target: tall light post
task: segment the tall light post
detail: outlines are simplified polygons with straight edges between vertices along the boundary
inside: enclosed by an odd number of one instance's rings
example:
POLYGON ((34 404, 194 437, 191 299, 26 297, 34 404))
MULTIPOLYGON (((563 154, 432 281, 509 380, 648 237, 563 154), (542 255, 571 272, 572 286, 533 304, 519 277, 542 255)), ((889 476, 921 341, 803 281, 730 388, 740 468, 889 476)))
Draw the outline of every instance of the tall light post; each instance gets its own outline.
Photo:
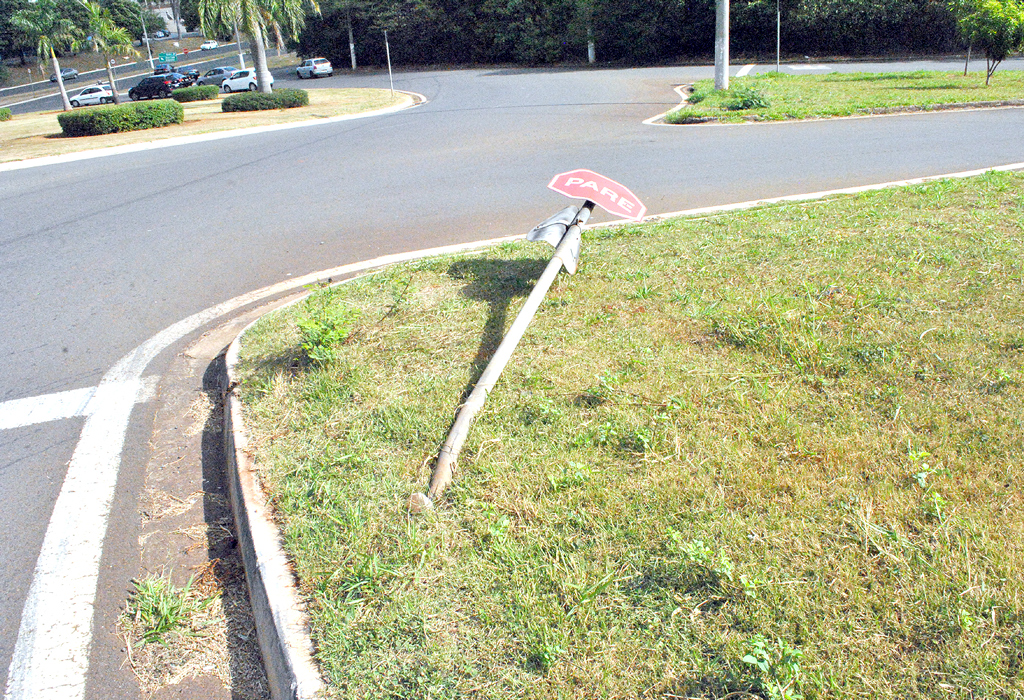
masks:
POLYGON ((150 70, 153 70, 154 64, 150 42, 145 22, 144 15, 141 4, 140 3, 139 7, 144 36, 144 41, 147 47, 148 59, 150 70))
POLYGON ((729 0, 717 0, 716 7, 715 65, 715 90, 727 90, 729 86, 729 0))
POLYGON ((777 0, 777 27, 776 58, 777 56, 776 65, 776 72, 780 73, 780 60, 781 38, 781 0, 777 0))

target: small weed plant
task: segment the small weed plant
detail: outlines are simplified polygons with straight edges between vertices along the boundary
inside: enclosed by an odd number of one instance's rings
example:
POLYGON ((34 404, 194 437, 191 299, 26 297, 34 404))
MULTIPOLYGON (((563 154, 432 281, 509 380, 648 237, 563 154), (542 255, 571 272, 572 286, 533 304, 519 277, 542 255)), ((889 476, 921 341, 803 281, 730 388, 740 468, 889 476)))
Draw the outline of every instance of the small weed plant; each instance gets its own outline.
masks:
POLYGON ((336 356, 337 345, 348 337, 358 316, 357 311, 351 307, 332 304, 333 294, 330 290, 323 290, 310 296, 303 305, 304 315, 296 321, 301 337, 301 346, 309 360, 315 363, 324 363, 333 360, 336 356))
POLYGON ((135 590, 129 599, 126 612, 129 621, 138 627, 139 635, 136 646, 155 643, 167 646, 172 635, 176 633, 188 633, 191 629, 191 618, 212 602, 212 598, 202 598, 193 589, 193 578, 182 587, 175 587, 168 577, 154 575, 135 582, 135 590))
POLYGON ((770 107, 770 101, 759 86, 755 85, 749 85, 736 88, 730 91, 729 97, 725 103, 726 109, 734 111, 743 110, 762 110, 770 107))
POLYGON ((800 691, 803 675, 800 664, 803 653, 782 640, 769 641, 762 635, 757 635, 747 641, 747 652, 742 659, 754 672, 756 686, 759 692, 769 700, 803 700, 804 696, 800 691))

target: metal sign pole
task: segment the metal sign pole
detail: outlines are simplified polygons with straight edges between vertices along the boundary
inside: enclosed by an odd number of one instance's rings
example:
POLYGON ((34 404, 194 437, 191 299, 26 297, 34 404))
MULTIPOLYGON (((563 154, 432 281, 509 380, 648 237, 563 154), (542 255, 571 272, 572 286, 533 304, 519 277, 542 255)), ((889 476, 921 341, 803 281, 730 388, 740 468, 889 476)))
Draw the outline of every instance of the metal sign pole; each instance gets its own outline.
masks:
POLYGON ((389 44, 387 34, 387 30, 384 30, 384 35, 386 48, 386 52, 389 76, 391 88, 391 94, 394 98, 394 86, 391 63, 390 56, 389 44))
MULTIPOLYGON (((447 438, 440 450, 427 494, 414 493, 410 498, 409 507, 412 512, 422 512, 432 508, 434 500, 439 497, 451 482, 455 472, 457 459, 472 423, 500 376, 560 270, 564 265, 571 274, 575 272, 580 249, 581 227, 587 222, 595 203, 588 200, 579 211, 564 210, 533 230, 542 234, 559 225, 564 232, 551 259, 467 400, 461 407, 447 438), (574 211, 570 219, 563 216, 569 211, 574 211)), ((542 235, 533 239, 551 241, 550 237, 542 235)))

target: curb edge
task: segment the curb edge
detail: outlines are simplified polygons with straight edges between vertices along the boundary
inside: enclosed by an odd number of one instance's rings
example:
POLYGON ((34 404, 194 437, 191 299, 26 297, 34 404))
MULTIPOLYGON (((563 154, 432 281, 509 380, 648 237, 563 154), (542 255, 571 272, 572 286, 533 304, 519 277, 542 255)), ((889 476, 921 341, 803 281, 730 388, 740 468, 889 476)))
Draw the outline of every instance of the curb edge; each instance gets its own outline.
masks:
POLYGON ((309 700, 322 696, 325 687, 314 658, 308 615, 299 595, 292 568, 283 548, 279 531, 272 518, 265 494, 256 477, 255 463, 249 450, 240 400, 230 388, 235 384, 234 368, 238 360, 241 339, 257 319, 245 327, 231 343, 225 357, 228 386, 224 418, 229 494, 246 577, 246 582, 255 621, 258 641, 272 696, 276 700, 309 700))

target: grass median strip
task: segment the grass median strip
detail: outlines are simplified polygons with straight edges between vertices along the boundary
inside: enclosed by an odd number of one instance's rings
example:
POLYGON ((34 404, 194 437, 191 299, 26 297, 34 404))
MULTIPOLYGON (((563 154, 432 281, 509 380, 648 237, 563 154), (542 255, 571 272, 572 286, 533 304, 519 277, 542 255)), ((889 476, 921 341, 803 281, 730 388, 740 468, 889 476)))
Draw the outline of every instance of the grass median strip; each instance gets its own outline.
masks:
POLYGON ((318 294, 259 323, 244 340, 241 391, 252 443, 310 607, 320 663, 336 697, 529 698, 594 697, 1015 697, 1024 690, 1024 550, 1022 409, 1024 405, 1024 175, 995 175, 705 218, 590 231, 585 237, 580 272, 558 280, 470 434, 454 484, 431 515, 409 517, 408 494, 423 488, 453 415, 551 254, 538 244, 507 244, 480 254, 406 264, 318 294))
POLYGON ((796 76, 778 73, 771 73, 732 79, 728 91, 715 91, 711 79, 695 82, 688 104, 666 115, 665 120, 671 124, 706 121, 740 122, 751 120, 771 121, 844 116, 916 109, 935 109, 942 106, 984 103, 1001 103, 1024 100, 1024 75, 1019 71, 1002 71, 993 76, 991 85, 986 86, 983 75, 928 71, 903 73, 863 73, 796 76))
POLYGON ((184 103, 185 119, 183 124, 141 131, 71 139, 63 137, 57 119, 59 111, 15 115, 11 120, 0 123, 0 162, 6 162, 146 142, 175 137, 200 134, 258 126, 271 125, 353 114, 380 109, 399 104, 410 99, 407 95, 392 95, 389 90, 371 89, 326 89, 309 90, 309 105, 293 109, 238 113, 223 113, 221 109, 222 96, 213 100, 184 103))

